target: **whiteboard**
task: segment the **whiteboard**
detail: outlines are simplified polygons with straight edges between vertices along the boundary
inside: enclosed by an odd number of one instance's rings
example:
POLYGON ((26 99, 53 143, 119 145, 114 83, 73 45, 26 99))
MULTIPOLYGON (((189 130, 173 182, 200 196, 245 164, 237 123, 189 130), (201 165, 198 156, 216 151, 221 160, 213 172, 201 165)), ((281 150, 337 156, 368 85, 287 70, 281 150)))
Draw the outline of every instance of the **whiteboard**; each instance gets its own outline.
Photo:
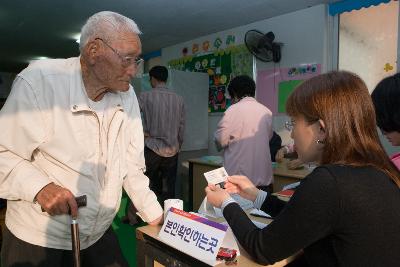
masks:
MULTIPOLYGON (((208 87, 209 79, 207 73, 188 72, 169 69, 169 76, 167 86, 170 90, 175 92, 179 95, 183 97, 185 105, 185 126, 184 141, 182 147, 182 151, 190 151, 204 149, 208 149, 208 87)), ((139 95, 141 91, 151 90, 148 74, 143 74, 142 78, 136 78, 132 81, 136 94, 139 95)))

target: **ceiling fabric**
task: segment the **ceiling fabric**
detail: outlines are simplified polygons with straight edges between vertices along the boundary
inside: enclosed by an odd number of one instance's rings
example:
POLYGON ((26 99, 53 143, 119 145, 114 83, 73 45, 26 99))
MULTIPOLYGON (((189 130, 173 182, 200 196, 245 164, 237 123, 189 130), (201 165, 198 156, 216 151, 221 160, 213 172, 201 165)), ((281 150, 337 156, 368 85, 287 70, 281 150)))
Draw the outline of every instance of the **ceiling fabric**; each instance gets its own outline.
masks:
POLYGON ((362 8, 367 8, 373 5, 378 5, 382 3, 387 3, 391 1, 392 0, 345 0, 338 2, 330 4, 329 5, 329 14, 332 16, 345 12, 349 12, 353 10, 358 10, 362 8))

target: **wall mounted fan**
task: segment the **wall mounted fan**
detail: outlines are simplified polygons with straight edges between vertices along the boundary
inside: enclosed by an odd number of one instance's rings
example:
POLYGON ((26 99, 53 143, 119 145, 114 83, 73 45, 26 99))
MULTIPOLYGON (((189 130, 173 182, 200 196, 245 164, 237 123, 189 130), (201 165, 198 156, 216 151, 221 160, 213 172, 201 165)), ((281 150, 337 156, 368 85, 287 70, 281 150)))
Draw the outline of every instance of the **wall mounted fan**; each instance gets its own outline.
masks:
POLYGON ((249 30, 245 35, 245 42, 246 46, 251 53, 258 59, 265 62, 269 62, 271 61, 275 62, 279 62, 281 58, 281 49, 282 43, 274 42, 275 36, 273 32, 271 31, 265 34, 257 30, 249 30))

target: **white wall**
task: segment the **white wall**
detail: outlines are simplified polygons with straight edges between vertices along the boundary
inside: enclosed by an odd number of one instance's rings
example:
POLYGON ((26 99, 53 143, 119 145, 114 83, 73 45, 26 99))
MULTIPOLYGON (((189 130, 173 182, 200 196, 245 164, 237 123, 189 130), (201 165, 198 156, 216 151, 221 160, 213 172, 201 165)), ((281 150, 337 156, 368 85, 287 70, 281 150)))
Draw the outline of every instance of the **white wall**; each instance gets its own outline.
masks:
MULTIPOLYGON (((182 57, 182 50, 185 46, 190 48, 193 43, 201 43, 207 40, 214 40, 217 36, 223 40, 229 35, 235 35, 236 44, 242 44, 246 32, 251 29, 256 29, 264 32, 273 31, 275 34, 275 41, 284 43, 282 50, 282 59, 280 63, 282 67, 287 67, 293 64, 316 62, 321 64, 324 57, 324 52, 325 40, 324 36, 327 26, 327 5, 320 5, 290 13, 265 20, 234 28, 224 31, 200 37, 196 39, 164 48, 162 50, 162 59, 165 66, 170 60, 182 57)), ((264 63, 258 61, 257 66, 259 68, 273 67, 273 63, 264 63)), ((327 67, 323 64, 323 71, 327 67)))
MULTIPOLYGON (((162 60, 165 65, 171 60, 183 57, 181 50, 185 47, 191 47, 193 43, 201 43, 207 40, 213 41, 217 36, 223 40, 229 35, 235 35, 236 44, 242 44, 246 32, 251 29, 256 29, 264 32, 273 31, 275 34, 275 41, 284 43, 282 50, 282 61, 275 67, 287 67, 304 63, 321 63, 323 72, 327 70, 327 52, 328 48, 326 34, 328 26, 327 5, 319 5, 313 7, 272 18, 212 34, 162 49, 162 60)), ((223 114, 209 114, 209 154, 213 155, 218 154, 213 143, 213 135, 216 129, 216 125, 223 114)), ((257 69, 273 68, 274 64, 257 61, 257 69)), ((274 118, 274 128, 278 130, 286 119, 284 116, 283 118, 274 118)), ((207 107, 204 107, 204 112, 207 112, 207 107)))

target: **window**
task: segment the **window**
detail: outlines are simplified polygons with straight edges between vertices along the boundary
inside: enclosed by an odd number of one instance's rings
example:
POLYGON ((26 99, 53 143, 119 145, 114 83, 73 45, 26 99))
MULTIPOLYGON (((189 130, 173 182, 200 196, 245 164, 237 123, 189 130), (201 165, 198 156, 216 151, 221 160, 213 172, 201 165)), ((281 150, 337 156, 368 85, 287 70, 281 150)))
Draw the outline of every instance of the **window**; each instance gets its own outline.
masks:
POLYGON ((383 78, 397 72, 398 34, 399 1, 391 1, 388 3, 352 11, 340 14, 339 21, 339 52, 338 69, 351 71, 359 75, 366 83, 371 93, 377 83, 383 78))

